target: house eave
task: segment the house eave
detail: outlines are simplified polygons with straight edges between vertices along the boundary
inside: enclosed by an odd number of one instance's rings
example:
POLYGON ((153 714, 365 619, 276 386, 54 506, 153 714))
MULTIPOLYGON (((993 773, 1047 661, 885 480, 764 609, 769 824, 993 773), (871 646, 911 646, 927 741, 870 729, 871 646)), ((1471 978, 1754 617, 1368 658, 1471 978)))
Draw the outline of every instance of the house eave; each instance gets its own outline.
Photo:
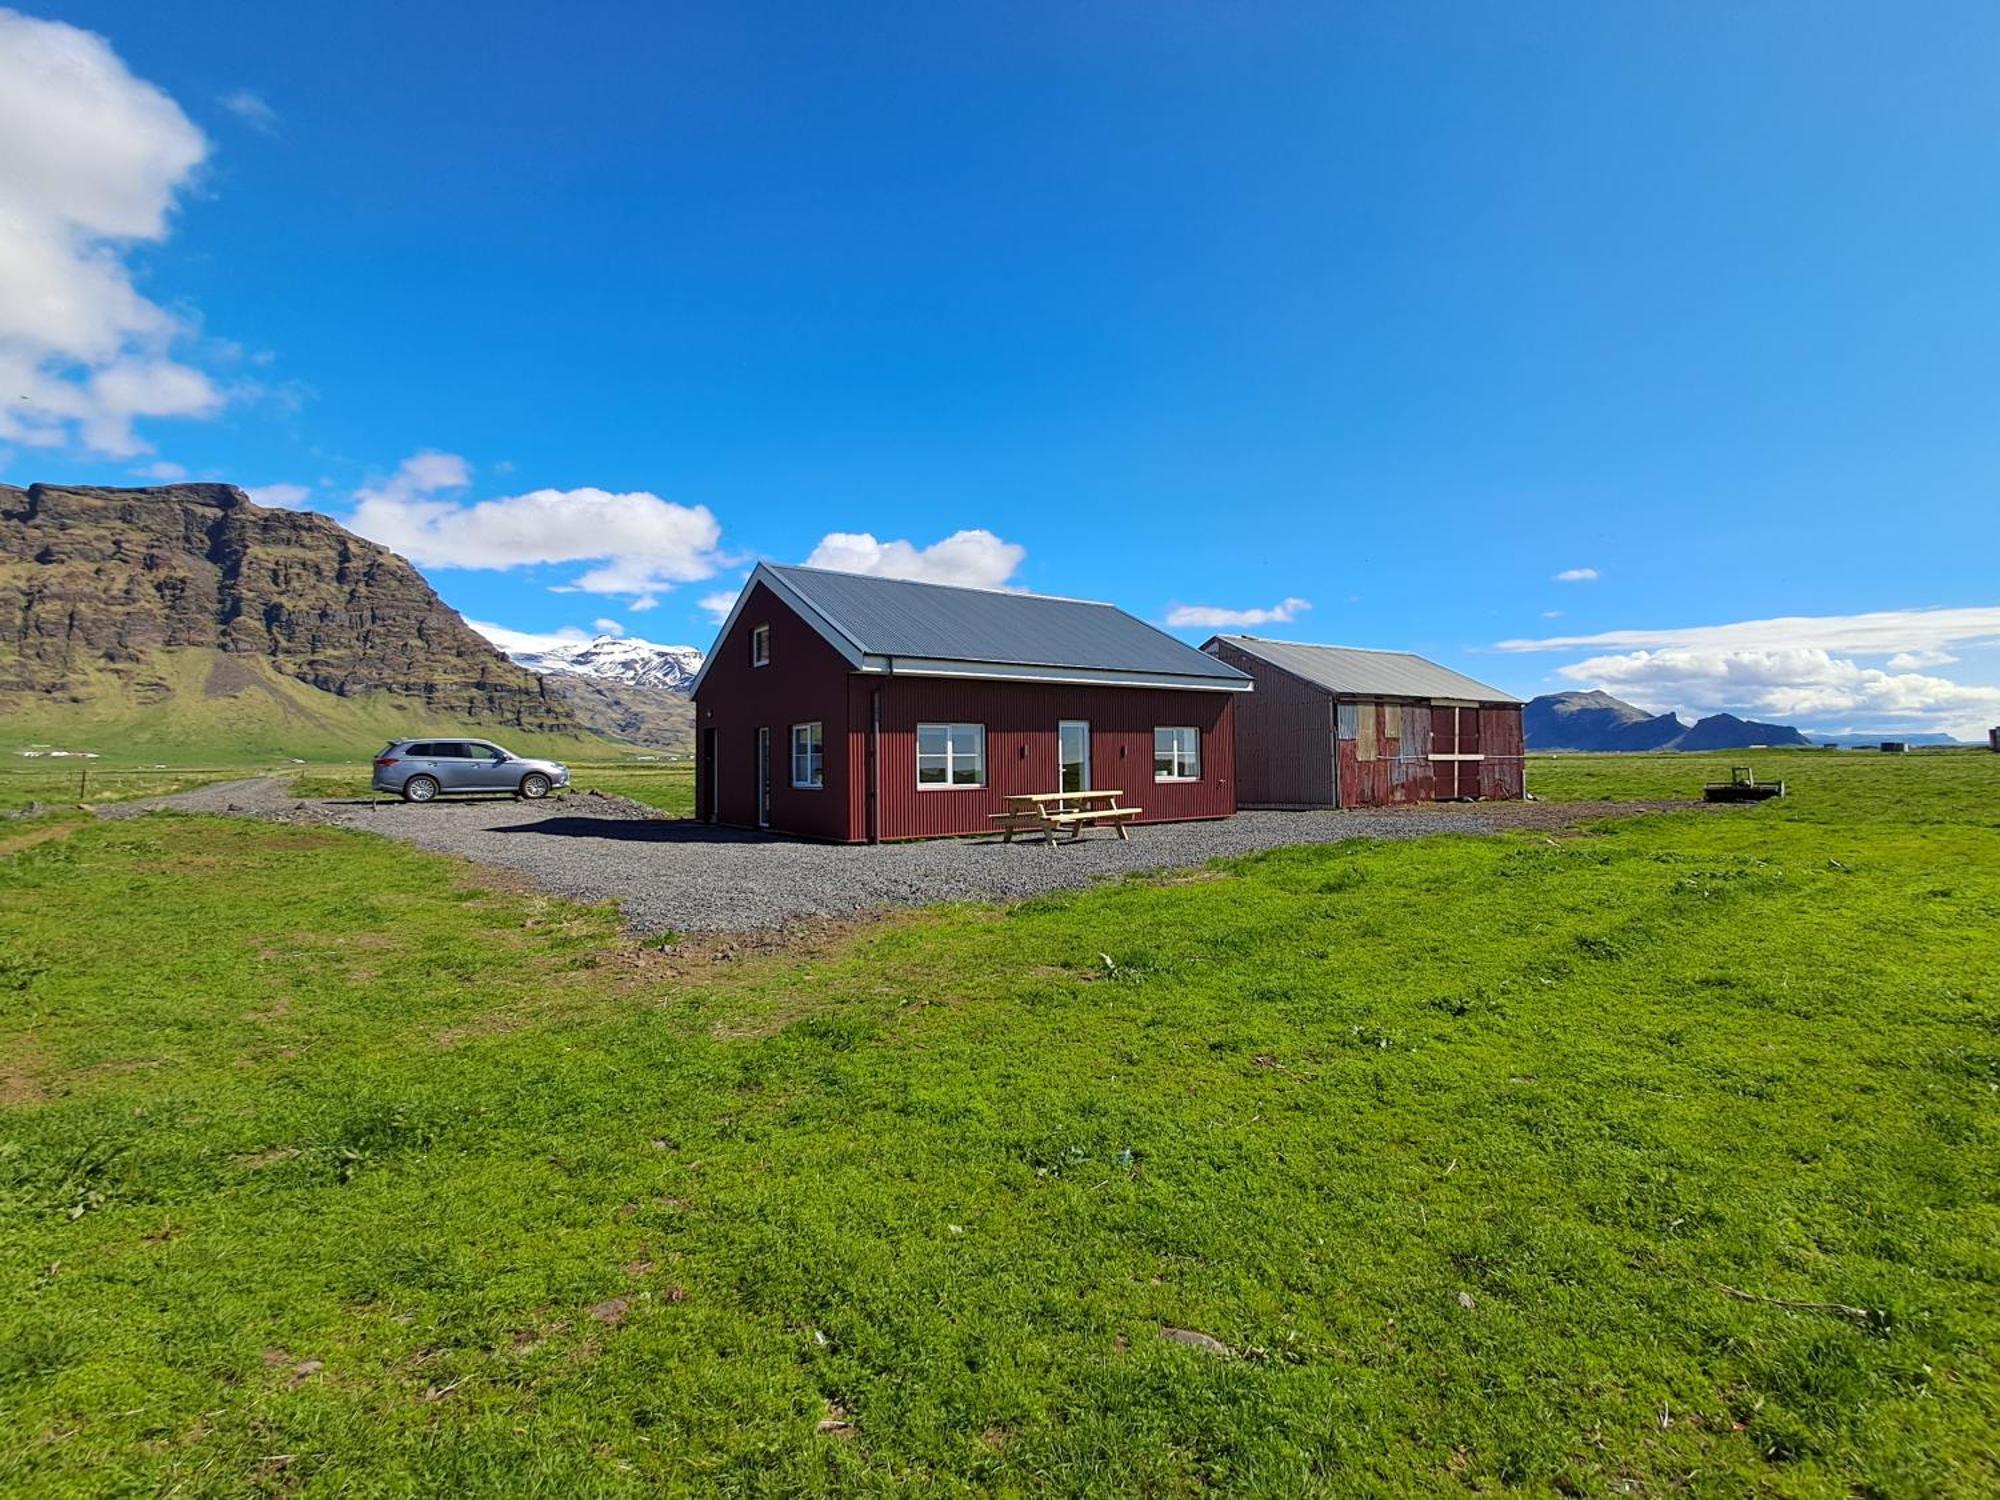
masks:
POLYGON ((1232 693, 1253 691, 1255 682, 1246 677, 1239 681, 1221 678, 1076 667, 990 662, 974 662, 876 655, 865 656, 856 670, 866 676, 906 676, 1051 685, 1125 687, 1232 693))

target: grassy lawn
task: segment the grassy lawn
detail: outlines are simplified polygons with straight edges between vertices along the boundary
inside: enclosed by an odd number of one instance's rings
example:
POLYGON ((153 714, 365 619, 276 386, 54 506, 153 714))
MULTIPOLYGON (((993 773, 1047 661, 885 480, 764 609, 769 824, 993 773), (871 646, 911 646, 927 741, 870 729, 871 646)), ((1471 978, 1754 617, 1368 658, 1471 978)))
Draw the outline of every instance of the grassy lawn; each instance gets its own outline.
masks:
MULTIPOLYGON (((1185 1492, 1994 1493, 2000 1468, 2000 756, 1749 756, 1796 788, 1783 805, 1627 819, 1584 837, 1453 838, 1271 852, 1190 876, 1109 885, 1013 907, 930 910, 791 951, 663 952, 620 937, 611 915, 484 883, 475 870, 358 833, 171 816, 88 826, 0 861, 0 1490, 45 1492, 1185 1492)), ((1542 797, 1684 795, 1731 758, 1538 759, 1530 780, 1542 797)))

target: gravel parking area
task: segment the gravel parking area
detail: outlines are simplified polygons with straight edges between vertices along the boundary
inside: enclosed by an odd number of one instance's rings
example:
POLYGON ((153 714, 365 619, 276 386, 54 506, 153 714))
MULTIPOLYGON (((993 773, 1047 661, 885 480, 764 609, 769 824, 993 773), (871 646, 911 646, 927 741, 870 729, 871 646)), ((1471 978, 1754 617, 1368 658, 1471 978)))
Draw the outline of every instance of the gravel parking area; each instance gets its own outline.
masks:
POLYGON ((1690 803, 1545 803, 1441 804, 1396 809, 1243 813, 1228 821, 1140 825, 1127 843, 1104 831, 1052 849, 1039 842, 1000 843, 998 837, 873 846, 820 845, 667 818, 624 799, 583 795, 536 803, 488 799, 413 804, 356 801, 300 802, 275 779, 223 784, 152 801, 105 808, 104 815, 121 816, 156 808, 239 814, 367 830, 518 873, 544 889, 579 900, 619 902, 628 925, 642 932, 777 929, 807 920, 955 900, 1011 900, 1137 873, 1198 866, 1210 860, 1291 844, 1325 843, 1358 837, 1400 839, 1443 833, 1478 834, 1513 829, 1559 830, 1582 820, 1687 807, 1690 803))

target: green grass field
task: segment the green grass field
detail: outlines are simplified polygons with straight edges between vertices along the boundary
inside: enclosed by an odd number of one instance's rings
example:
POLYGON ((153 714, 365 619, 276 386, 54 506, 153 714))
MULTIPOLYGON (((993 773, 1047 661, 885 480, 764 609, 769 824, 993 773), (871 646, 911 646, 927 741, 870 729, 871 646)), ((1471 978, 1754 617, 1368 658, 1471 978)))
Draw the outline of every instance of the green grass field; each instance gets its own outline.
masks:
MULTIPOLYGON (((1747 759, 1795 788, 1783 805, 1624 819, 1577 837, 1510 836, 1296 849, 1022 904, 922 911, 795 948, 664 951, 621 937, 614 920, 361 833, 174 816, 87 826, 0 860, 0 1487, 30 1493, 1149 1493, 1990 1494, 2000 1477, 2000 756, 1760 753, 1747 759)), ((1686 795, 1740 757, 1535 760, 1530 782, 1542 797, 1686 795)))

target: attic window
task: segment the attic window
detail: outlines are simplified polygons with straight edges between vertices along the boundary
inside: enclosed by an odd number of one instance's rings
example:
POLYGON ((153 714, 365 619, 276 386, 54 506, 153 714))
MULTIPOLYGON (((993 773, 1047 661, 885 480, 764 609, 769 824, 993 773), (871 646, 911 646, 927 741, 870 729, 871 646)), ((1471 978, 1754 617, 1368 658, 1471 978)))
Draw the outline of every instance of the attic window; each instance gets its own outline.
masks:
POLYGON ((750 639, 751 647, 751 663, 753 667, 763 667, 770 663, 770 627, 764 623, 753 628, 750 639))

